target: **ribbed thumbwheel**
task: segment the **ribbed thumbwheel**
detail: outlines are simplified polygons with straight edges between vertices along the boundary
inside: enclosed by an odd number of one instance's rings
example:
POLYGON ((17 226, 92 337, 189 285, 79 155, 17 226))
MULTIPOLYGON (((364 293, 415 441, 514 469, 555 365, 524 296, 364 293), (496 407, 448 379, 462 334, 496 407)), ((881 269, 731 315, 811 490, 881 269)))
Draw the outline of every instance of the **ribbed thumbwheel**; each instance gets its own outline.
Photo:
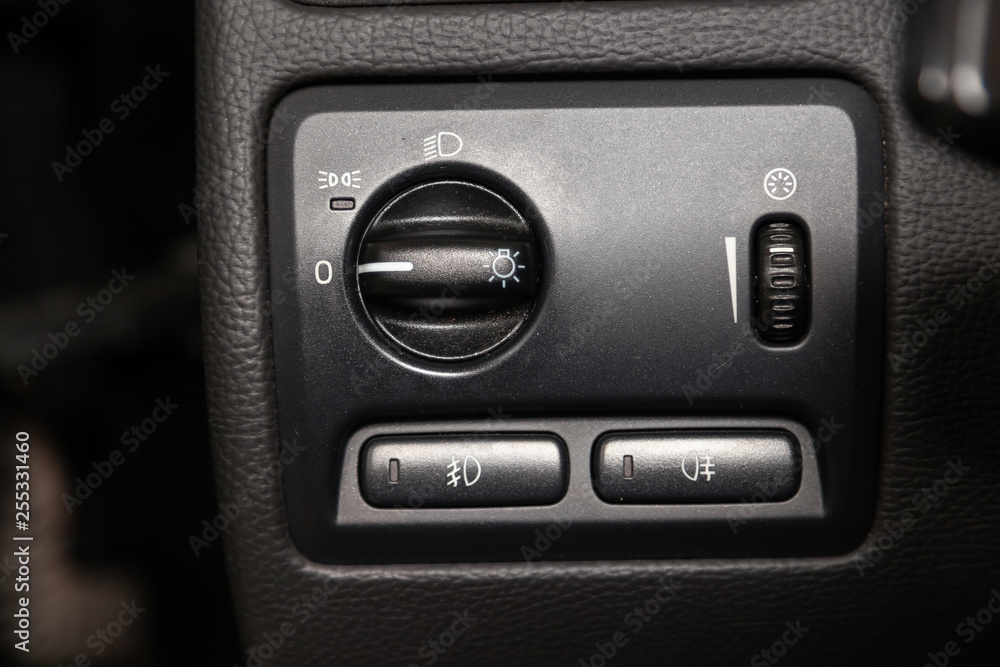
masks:
POLYGON ((357 265, 358 284, 362 301, 372 321, 392 341, 411 352, 436 360, 461 360, 488 352, 510 339, 529 317, 536 301, 541 275, 540 253, 532 229, 516 208, 501 195, 483 186, 465 181, 434 181, 411 188, 398 195, 378 213, 362 240, 357 265))
POLYGON ((756 322, 761 338, 766 342, 778 344, 793 343, 801 338, 807 329, 809 316, 809 284, 807 250, 803 232, 796 223, 787 221, 773 221, 763 223, 758 227, 756 236, 756 322))

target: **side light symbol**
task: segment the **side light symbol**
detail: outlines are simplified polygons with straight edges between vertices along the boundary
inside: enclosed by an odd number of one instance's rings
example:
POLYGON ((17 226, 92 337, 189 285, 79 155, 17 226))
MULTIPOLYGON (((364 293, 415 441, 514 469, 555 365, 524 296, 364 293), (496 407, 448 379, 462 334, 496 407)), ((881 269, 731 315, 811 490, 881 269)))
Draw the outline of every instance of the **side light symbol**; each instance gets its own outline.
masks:
POLYGON ((321 190, 335 187, 339 184, 345 187, 357 189, 361 187, 361 174, 360 170, 354 170, 338 175, 337 173, 320 170, 318 180, 320 184, 319 189, 321 190))

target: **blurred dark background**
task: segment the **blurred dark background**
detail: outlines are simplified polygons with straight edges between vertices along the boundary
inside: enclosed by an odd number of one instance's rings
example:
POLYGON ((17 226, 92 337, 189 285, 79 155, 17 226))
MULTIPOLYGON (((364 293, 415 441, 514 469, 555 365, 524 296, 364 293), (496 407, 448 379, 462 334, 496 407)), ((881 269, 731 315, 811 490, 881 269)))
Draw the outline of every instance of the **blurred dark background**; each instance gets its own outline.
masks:
MULTIPOLYGON (((0 424, 5 444, 0 450, 0 489, 11 485, 15 432, 31 433, 33 562, 31 654, 11 651, 20 664, 70 664, 82 653, 95 665, 231 665, 240 661, 220 539, 194 551, 190 537, 204 538, 204 523, 219 515, 212 477, 200 343, 194 203, 194 3, 114 0, 5 0, 0 7, 4 39, 0 49, 0 202, 0 424), (116 640, 106 643, 94 632, 107 629, 133 599, 143 610, 116 640), (94 488, 74 490, 111 457, 116 449, 124 461, 94 488), (121 438, 144 423, 157 428, 133 451, 121 438), (162 422, 150 421, 158 400, 178 406, 162 422), (133 277, 117 295, 108 289, 114 271, 133 277)), ((6 638, 14 593, 8 565, 0 575, 6 638)), ((14 519, 12 508, 2 508, 0 534, 9 546, 14 519)))

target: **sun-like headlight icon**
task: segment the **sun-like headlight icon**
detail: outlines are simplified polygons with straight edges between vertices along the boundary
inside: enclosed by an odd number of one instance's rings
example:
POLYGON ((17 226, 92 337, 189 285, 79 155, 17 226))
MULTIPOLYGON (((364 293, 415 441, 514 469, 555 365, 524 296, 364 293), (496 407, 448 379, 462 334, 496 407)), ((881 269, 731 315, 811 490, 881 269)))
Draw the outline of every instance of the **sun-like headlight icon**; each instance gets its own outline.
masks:
POLYGON ((520 282, 516 275, 517 270, 525 268, 525 265, 516 263, 516 258, 521 253, 515 252, 512 256, 509 248, 499 248, 495 257, 492 251, 489 251, 493 259, 491 264, 482 265, 485 268, 490 268, 493 274, 489 279, 489 283, 497 279, 501 280, 502 288, 506 288, 507 280, 512 280, 516 282, 520 282))

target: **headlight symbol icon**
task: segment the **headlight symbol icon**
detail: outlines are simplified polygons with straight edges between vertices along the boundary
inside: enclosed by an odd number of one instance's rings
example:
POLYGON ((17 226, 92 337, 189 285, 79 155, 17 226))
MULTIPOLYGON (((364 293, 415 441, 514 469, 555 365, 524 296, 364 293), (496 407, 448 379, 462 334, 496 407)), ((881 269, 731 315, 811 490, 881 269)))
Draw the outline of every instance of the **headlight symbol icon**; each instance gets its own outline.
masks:
POLYGON ((483 265, 484 268, 491 268, 493 275, 490 276, 489 283, 497 279, 501 280, 502 288, 506 288, 507 280, 513 279, 516 282, 520 282, 516 275, 517 270, 525 268, 525 265, 517 264, 516 259, 520 252, 516 252, 511 256, 511 249, 502 248, 497 251, 496 257, 490 250, 490 255, 493 256, 492 263, 483 265))
POLYGON ((425 161, 441 157, 451 157, 458 154, 462 150, 463 144, 462 138, 457 134, 450 132, 440 132, 423 140, 423 152, 425 161))

